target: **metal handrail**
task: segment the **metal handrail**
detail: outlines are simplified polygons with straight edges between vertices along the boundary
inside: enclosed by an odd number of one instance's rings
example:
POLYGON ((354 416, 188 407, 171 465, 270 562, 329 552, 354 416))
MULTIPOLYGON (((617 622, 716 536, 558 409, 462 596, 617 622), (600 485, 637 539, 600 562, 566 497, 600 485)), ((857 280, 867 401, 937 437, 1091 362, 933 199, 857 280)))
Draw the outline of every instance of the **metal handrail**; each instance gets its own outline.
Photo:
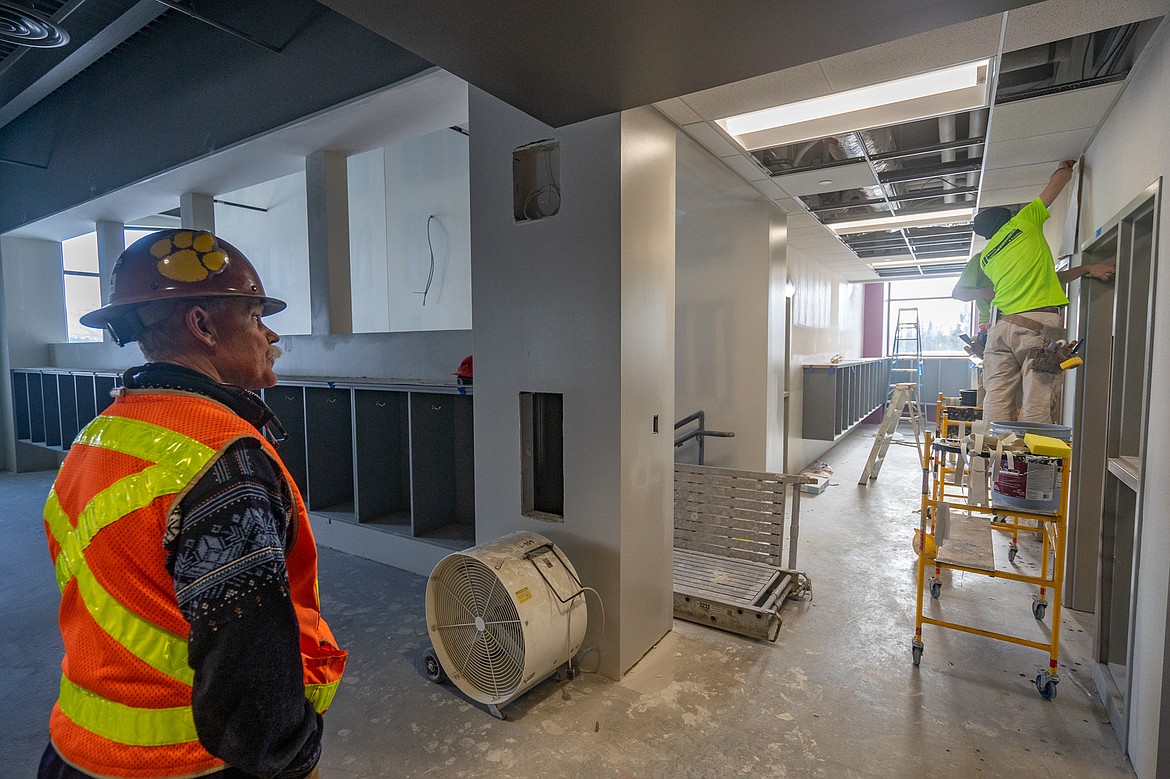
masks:
POLYGON ((676 448, 693 439, 698 439, 698 465, 704 465, 704 439, 709 436, 730 438, 735 436, 734 432, 707 430, 705 426, 705 414, 703 410, 699 410, 677 421, 673 426, 676 431, 685 425, 697 421, 698 427, 676 437, 674 443, 676 448))

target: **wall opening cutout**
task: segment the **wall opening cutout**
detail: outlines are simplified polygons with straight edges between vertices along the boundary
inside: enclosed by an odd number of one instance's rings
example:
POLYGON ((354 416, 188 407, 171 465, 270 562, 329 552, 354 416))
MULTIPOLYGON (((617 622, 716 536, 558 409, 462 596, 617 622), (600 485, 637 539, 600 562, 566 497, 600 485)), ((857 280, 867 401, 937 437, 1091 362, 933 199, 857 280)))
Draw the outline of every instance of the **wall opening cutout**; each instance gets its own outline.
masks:
POLYGON ((525 516, 561 522, 564 516, 564 452, 563 429, 563 395, 558 393, 534 393, 522 392, 520 396, 521 441, 522 512, 525 516))
POLYGON ((556 215, 559 211, 561 203, 559 153, 559 141, 547 139, 516 148, 513 153, 513 176, 514 218, 517 223, 533 221, 556 215))

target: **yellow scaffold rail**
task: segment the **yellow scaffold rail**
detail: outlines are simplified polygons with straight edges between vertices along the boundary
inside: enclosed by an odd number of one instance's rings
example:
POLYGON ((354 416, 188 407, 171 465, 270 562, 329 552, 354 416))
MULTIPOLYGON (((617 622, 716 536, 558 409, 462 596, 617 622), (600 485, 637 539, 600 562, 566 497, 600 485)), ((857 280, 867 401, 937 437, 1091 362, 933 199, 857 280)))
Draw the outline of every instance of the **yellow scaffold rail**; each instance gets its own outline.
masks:
POLYGON ((1056 694, 1062 590, 1065 568, 1065 553, 1071 458, 1052 459, 1050 467, 1059 468, 1059 497, 1054 511, 1022 509, 988 499, 988 479, 995 459, 1004 456, 997 450, 972 451, 970 437, 966 445, 959 439, 937 439, 927 431, 922 464, 920 523, 914 542, 918 553, 915 633, 912 644, 913 664, 919 667, 924 649, 922 625, 931 625, 1045 651, 1049 654, 1048 668, 1037 673, 1034 683, 1041 696, 1051 700, 1056 694), (927 592, 933 601, 941 598, 943 569, 976 574, 1036 587, 1039 591, 1032 597, 1032 616, 1042 622, 1051 605, 1049 641, 1042 641, 924 613, 927 592), (1040 539, 1039 574, 1028 574, 1018 568, 996 565, 992 532, 1011 534, 1008 563, 1015 564, 1019 533, 1030 533, 1040 539))

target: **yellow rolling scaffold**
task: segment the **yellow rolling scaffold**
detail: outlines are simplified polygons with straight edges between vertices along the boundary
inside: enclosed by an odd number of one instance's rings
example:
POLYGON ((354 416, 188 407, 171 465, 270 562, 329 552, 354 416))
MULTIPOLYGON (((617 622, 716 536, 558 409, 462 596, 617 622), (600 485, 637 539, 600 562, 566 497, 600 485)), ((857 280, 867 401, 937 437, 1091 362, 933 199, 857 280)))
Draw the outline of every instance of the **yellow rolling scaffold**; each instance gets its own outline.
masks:
POLYGON ((1047 700, 1056 696, 1062 590, 1064 574, 1070 467, 1069 445, 1051 438, 1029 434, 1003 448, 996 438, 966 435, 972 412, 966 407, 948 406, 940 396, 938 430, 945 436, 937 439, 928 431, 922 463, 922 492, 919 530, 915 536, 915 548, 918 553, 916 626, 912 646, 913 665, 919 666, 924 651, 923 625, 932 625, 1048 651, 1048 669, 1039 671, 1034 680, 1038 693, 1047 700), (1048 643, 924 614, 927 592, 935 601, 942 596, 942 570, 961 571, 1016 582, 1038 588, 1031 601, 1033 618, 1043 620, 1051 604, 1051 626, 1048 643), (990 500, 990 487, 1002 466, 1011 474, 1030 468, 1048 483, 1040 483, 1042 500, 990 500), (1041 539, 1039 575, 1026 574, 1015 564, 1020 533, 1030 533, 1041 539), (996 532, 1011 535, 1007 566, 996 563, 992 537, 996 532), (947 433, 958 430, 958 437, 945 437, 947 433))

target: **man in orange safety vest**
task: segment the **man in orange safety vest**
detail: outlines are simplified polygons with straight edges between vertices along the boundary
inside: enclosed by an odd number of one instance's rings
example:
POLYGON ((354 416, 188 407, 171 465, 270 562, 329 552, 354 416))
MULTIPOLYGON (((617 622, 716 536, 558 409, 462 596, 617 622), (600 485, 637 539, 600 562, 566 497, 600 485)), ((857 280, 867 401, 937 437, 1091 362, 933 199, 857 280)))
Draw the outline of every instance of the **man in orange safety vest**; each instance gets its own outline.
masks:
POLYGON ((69 450, 44 508, 48 546, 62 594, 59 619, 65 651, 59 697, 50 715, 50 743, 41 761, 39 779, 94 777, 276 777, 292 779, 315 775, 321 749, 322 717, 338 687, 346 658, 320 614, 317 590, 317 551, 302 497, 273 445, 280 440, 279 423, 255 391, 275 385, 276 334, 261 319, 286 307, 284 302, 266 295, 254 267, 238 249, 207 231, 171 228, 141 238, 123 251, 112 272, 109 304, 82 317, 83 324, 107 329, 119 346, 137 340, 148 363, 126 372, 110 406, 84 428, 69 450))

